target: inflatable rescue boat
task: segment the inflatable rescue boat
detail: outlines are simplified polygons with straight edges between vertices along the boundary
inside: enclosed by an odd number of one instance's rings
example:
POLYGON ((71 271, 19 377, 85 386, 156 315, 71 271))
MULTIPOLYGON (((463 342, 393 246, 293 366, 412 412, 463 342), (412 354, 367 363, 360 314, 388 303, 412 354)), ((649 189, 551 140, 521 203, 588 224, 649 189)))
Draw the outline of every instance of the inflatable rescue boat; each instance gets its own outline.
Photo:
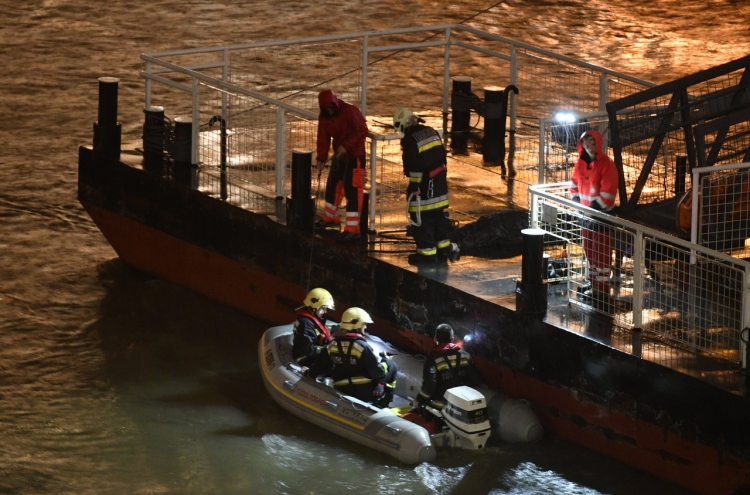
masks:
POLYGON ((393 409, 381 409, 339 392, 324 379, 314 379, 303 375, 300 367, 292 358, 293 324, 269 328, 259 342, 259 360, 264 383, 269 393, 281 407, 296 416, 352 441, 390 455, 407 465, 433 461, 436 456, 436 448, 455 446, 470 449, 482 449, 490 436, 511 442, 534 442, 542 438, 543 430, 538 419, 527 403, 509 398, 486 388, 457 387, 447 391, 444 398, 446 404, 442 411, 433 411, 445 423, 441 430, 432 434, 422 426, 395 413, 397 406, 407 406, 420 391, 424 357, 404 353, 373 335, 364 334, 376 353, 386 352, 399 368, 393 409))

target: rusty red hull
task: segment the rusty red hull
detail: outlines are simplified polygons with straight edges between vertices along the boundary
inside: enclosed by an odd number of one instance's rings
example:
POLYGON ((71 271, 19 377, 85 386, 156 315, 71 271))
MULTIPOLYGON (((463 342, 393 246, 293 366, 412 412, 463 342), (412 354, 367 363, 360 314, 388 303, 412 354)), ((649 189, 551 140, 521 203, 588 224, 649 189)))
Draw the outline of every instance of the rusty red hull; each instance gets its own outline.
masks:
POLYGON ((79 199, 125 264, 189 288, 275 325, 294 319, 294 308, 304 296, 307 283, 310 242, 315 242, 315 259, 311 271, 311 284, 329 287, 342 308, 352 304, 366 307, 376 320, 375 333, 400 345, 424 352, 431 344, 431 339, 404 326, 409 321, 450 321, 475 333, 471 348, 489 385, 512 397, 529 399, 547 431, 705 495, 747 493, 750 488, 750 401, 691 377, 638 358, 537 319, 528 318, 496 304, 342 246, 321 241, 277 223, 130 166, 96 157, 88 148, 81 148, 79 162, 79 199))

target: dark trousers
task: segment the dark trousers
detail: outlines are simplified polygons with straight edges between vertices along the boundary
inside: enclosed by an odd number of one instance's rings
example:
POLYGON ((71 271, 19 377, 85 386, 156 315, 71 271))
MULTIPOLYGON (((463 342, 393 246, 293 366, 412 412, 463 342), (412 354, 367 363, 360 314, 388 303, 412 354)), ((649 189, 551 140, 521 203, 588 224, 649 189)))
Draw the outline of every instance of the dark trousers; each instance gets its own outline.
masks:
POLYGON ((355 234, 360 232, 359 225, 363 199, 363 187, 356 187, 353 182, 354 169, 365 169, 365 155, 354 158, 346 157, 345 159, 334 161, 329 172, 326 185, 325 198, 324 221, 330 223, 336 223, 340 222, 338 210, 344 198, 346 198, 346 217, 344 230, 355 234))
MULTIPOLYGON (((449 238, 450 224, 445 215, 444 208, 424 211, 421 212, 421 227, 412 226, 413 234, 417 247, 417 253, 426 256, 435 256, 438 252, 449 251, 451 243, 449 238)), ((412 220, 416 220, 416 213, 410 213, 412 220)))

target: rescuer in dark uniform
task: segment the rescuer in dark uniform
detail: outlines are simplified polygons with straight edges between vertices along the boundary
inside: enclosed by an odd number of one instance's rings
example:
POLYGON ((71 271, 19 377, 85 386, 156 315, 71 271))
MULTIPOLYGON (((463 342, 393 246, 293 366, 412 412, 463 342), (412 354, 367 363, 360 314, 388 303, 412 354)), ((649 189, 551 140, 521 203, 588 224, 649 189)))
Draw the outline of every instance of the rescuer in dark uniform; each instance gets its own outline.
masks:
POLYGON ((463 350, 454 343, 454 333, 452 327, 447 324, 441 324, 436 329, 435 335, 436 345, 430 352, 425 361, 423 369, 423 381, 420 393, 415 400, 415 406, 426 405, 438 410, 444 407, 443 397, 447 389, 460 386, 477 386, 480 382, 479 374, 469 353, 463 350))
POLYGON ((293 349, 293 357, 297 363, 304 367, 310 367, 325 349, 326 345, 333 340, 330 332, 325 324, 326 318, 325 314, 327 310, 335 310, 334 302, 330 293, 322 288, 315 288, 310 291, 304 301, 304 305, 297 310, 298 317, 294 324, 293 349))
POLYGON ((453 263, 460 258, 460 250, 457 244, 450 242, 449 236, 450 224, 443 211, 449 205, 447 177, 447 154, 441 138, 437 131, 423 124, 423 120, 407 109, 401 107, 394 116, 394 128, 404 134, 401 143, 404 174, 409 178, 409 185, 407 189, 408 205, 417 252, 409 256, 409 264, 436 263, 439 254, 442 259, 450 259, 453 263))
POLYGON ((395 363, 389 359, 378 357, 364 337, 366 325, 373 322, 368 313, 360 308, 355 307, 347 309, 342 316, 341 331, 335 334, 334 339, 326 348, 326 350, 308 371, 308 375, 314 377, 325 375, 332 377, 334 387, 342 393, 373 404, 377 407, 387 407, 392 399, 395 386, 397 371, 395 363))

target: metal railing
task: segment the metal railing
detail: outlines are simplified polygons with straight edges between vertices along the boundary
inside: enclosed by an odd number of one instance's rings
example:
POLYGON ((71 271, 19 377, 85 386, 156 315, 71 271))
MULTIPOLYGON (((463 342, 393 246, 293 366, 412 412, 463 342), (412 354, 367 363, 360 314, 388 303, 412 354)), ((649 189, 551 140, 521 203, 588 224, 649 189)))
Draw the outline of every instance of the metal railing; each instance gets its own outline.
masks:
POLYGON ((748 257, 748 249, 747 242, 750 237, 750 163, 730 165, 718 165, 695 168, 692 172, 692 183, 697 185, 691 192, 691 205, 698 205, 691 209, 690 233, 692 242, 739 257, 748 257))
MULTIPOLYGON (((384 115, 388 122, 398 101, 420 112, 433 112, 442 116, 443 132, 449 128, 451 75, 469 77, 481 87, 511 84, 520 88, 521 97, 511 94, 508 126, 513 156, 520 181, 535 183, 539 166, 537 120, 560 109, 588 112, 601 111, 607 102, 654 85, 648 82, 466 26, 453 24, 443 25, 178 50, 144 54, 145 108, 157 103, 173 115, 192 115, 193 128, 192 162, 206 167, 225 166, 230 177, 243 170, 243 179, 282 198, 288 192, 290 151, 295 146, 315 149, 313 121, 317 119, 317 92, 330 87, 343 99, 359 106, 365 115, 384 115), (425 89, 424 83, 405 76, 417 70, 425 77, 440 82, 425 89), (414 67, 414 50, 428 55, 429 65, 414 67), (216 122, 224 122, 226 133, 223 142, 216 122), (482 64, 476 64, 476 53, 482 57, 482 64), (398 76, 399 85, 391 83, 398 76)), ((400 207, 396 205, 376 205, 376 198, 402 200, 394 191, 378 191, 378 185, 388 182, 376 177, 377 170, 384 171, 400 154, 377 150, 377 143, 391 141, 388 130, 371 132, 371 183, 370 225, 376 225, 375 215, 400 207)))
POLYGON ((554 259, 563 260, 570 302, 610 316, 621 326, 643 331, 706 353, 746 365, 747 330, 750 326, 750 262, 722 253, 620 218, 585 207, 568 199, 570 182, 529 186, 530 226, 545 230, 546 252, 554 259), (593 259, 602 255, 610 268, 605 281, 599 286, 607 294, 594 296, 587 292, 592 266, 603 261, 593 259))
MULTIPOLYGON (((603 117, 606 104, 654 86, 649 82, 462 25, 435 26, 356 33, 143 54, 146 109, 156 102, 174 115, 192 116, 192 163, 200 165, 200 190, 241 206, 266 211, 289 193, 292 149, 316 149, 317 93, 328 87, 346 101, 358 105, 372 126, 368 139, 370 172, 370 228, 387 228, 404 220, 405 186, 397 135, 389 129, 394 107, 404 105, 422 114, 435 116, 434 126, 449 135, 452 76, 468 77, 481 88, 506 84, 520 89, 509 95, 507 162, 517 171, 516 181, 522 184, 565 180, 575 160, 572 147, 579 135, 581 121, 602 131, 608 142, 609 124, 603 117), (566 126, 549 117, 563 110, 579 113, 577 121, 566 126), (441 81, 427 86, 424 80, 441 81), (418 71, 421 78, 408 77, 418 71)), ((622 326, 650 331, 704 351, 737 360, 745 360, 743 329, 749 328, 748 263, 612 216, 581 207, 567 199, 567 185, 559 183, 531 188, 531 224, 549 231, 549 252, 565 262, 557 278, 567 280, 573 302, 613 315, 622 326), (590 261, 585 252, 593 241, 611 248, 613 272, 607 305, 593 305, 576 290, 588 276, 590 261)), ((313 191, 320 197, 325 178, 323 174, 313 191)))

